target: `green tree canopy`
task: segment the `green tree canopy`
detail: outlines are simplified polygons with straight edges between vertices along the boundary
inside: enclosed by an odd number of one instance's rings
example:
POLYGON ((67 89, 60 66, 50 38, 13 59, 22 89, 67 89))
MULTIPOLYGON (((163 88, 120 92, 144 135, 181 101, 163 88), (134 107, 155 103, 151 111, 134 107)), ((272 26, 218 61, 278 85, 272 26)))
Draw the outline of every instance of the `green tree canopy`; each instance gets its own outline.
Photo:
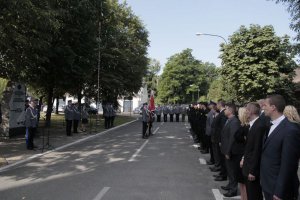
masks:
POLYGON ((250 101, 265 97, 267 94, 276 93, 283 94, 288 101, 293 99, 294 84, 292 82, 294 75, 294 70, 297 66, 293 59, 294 55, 288 36, 280 37, 276 36, 272 26, 266 26, 262 27, 258 25, 252 25, 248 28, 242 25, 239 30, 232 35, 228 45, 223 45, 221 49, 222 53, 220 57, 222 58, 223 67, 221 71, 222 79, 231 86, 236 93, 236 97, 235 101, 241 102, 250 101))
POLYGON ((193 57, 191 49, 186 49, 181 52, 170 57, 167 62, 160 79, 158 89, 158 96, 159 100, 163 103, 185 103, 193 101, 193 95, 195 100, 197 96, 199 91, 199 97, 207 94, 208 89, 209 85, 216 75, 215 65, 210 63, 204 63, 198 60, 193 57))
POLYGON ((155 59, 150 59, 149 62, 147 72, 145 79, 146 85, 147 83, 148 94, 150 94, 152 90, 156 94, 157 92, 159 79, 159 75, 158 74, 161 68, 161 65, 159 61, 155 59))
MULTIPOLYGON (((98 91, 98 60, 100 52, 100 99, 114 101, 118 96, 131 94, 138 91, 142 83, 142 80, 146 73, 148 61, 147 57, 147 48, 149 44, 147 31, 140 20, 125 3, 119 4, 118 0, 92 0, 88 1, 76 0, 62 0, 54 1, 42 0, 38 1, 32 0, 19 1, 15 0, 8 1, 0 0, 0 64, 1 68, 0 77, 15 81, 21 81, 47 96, 49 111, 54 97, 59 96, 67 92, 80 96, 82 90, 87 97, 96 98, 98 91)), ((47 112, 47 121, 50 117, 51 112, 47 112)))

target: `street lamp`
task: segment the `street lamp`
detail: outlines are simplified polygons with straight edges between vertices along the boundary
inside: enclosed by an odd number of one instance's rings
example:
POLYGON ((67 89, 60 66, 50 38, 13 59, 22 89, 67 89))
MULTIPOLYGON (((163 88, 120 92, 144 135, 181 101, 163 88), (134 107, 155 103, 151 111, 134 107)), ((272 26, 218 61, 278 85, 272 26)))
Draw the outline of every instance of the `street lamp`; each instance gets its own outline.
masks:
POLYGON ((214 34, 202 33, 196 33, 197 36, 205 35, 208 36, 218 37, 223 39, 226 45, 227 45, 227 42, 225 38, 219 35, 214 34))

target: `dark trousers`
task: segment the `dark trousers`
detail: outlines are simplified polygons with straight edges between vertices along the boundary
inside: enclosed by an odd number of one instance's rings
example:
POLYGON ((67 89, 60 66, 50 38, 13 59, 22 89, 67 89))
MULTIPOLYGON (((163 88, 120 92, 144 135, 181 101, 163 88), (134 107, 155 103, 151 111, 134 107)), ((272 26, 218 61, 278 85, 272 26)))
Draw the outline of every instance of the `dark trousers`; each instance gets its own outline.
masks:
POLYGON ((185 122, 185 114, 182 114, 182 122, 185 122))
POLYGON ((114 126, 114 122, 115 116, 111 116, 109 121, 110 123, 109 128, 113 127, 114 126))
POLYGON ((205 130, 202 130, 204 134, 203 135, 203 139, 202 146, 205 151, 209 151, 209 147, 210 137, 205 134, 205 130))
POLYGON ((176 114, 176 122, 179 122, 179 114, 176 114))
POLYGON ((157 122, 161 122, 161 115, 157 115, 157 122))
POLYGON ((164 122, 167 122, 167 114, 164 114, 164 122))
POLYGON ((215 166, 221 166, 220 162, 221 164, 220 158, 221 156, 219 147, 219 143, 214 142, 210 143, 212 144, 212 150, 215 163, 215 166))
POLYGON ((67 136, 71 136, 72 122, 72 120, 66 120, 66 132, 67 136))
POLYGON ((78 133, 78 129, 77 131, 78 128, 79 120, 73 120, 73 133, 78 133))
POLYGON ((149 128, 148 126, 149 135, 152 135, 152 122, 149 122, 148 124, 149 128))
POLYGON ((226 162, 225 155, 221 154, 219 155, 221 155, 220 158, 220 165, 221 171, 220 172, 220 176, 225 177, 227 177, 227 171, 226 162))
POLYGON ((105 117, 105 123, 104 121, 105 129, 111 128, 110 127, 110 117, 105 117))
POLYGON ((211 141, 211 136, 206 135, 207 138, 208 148, 210 155, 210 162, 215 163, 214 155, 211 141))
POLYGON ((273 195, 269 193, 265 192, 264 191, 264 196, 265 200, 273 200, 273 195))
POLYGON ((175 115, 171 114, 170 115, 170 122, 173 122, 173 116, 175 115))
POLYGON ((32 150, 34 147, 34 142, 33 142, 36 132, 37 128, 33 127, 28 127, 28 136, 27 149, 32 150))
POLYGON ((145 137, 146 135, 147 130, 148 126, 148 123, 146 122, 141 122, 143 123, 142 136, 145 137))
POLYGON ((245 177, 246 182, 245 183, 247 192, 247 196, 248 200, 263 200, 262 189, 260 185, 260 181, 258 177, 257 176, 255 181, 250 181, 249 182, 248 177, 245 177))
MULTIPOLYGON (((296 194, 295 194, 291 192, 285 195, 282 199, 285 200, 297 200, 298 198, 298 192, 297 190, 296 194)), ((263 191, 265 199, 266 200, 273 200, 273 195, 264 191, 263 191)))
POLYGON ((240 161, 239 156, 233 156, 229 159, 230 160, 226 159, 226 165, 229 182, 228 185, 230 189, 229 188, 229 192, 237 192, 237 188, 238 184, 237 177, 236 178, 237 171, 236 171, 240 161))

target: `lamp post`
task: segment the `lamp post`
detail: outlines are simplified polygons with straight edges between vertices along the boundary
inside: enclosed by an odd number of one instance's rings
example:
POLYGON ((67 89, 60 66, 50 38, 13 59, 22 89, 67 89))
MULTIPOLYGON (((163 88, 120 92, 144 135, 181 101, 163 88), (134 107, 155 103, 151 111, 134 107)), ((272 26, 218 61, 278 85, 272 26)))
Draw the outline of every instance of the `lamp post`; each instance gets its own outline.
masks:
POLYGON ((202 33, 196 33, 197 36, 206 35, 204 36, 209 36, 218 37, 224 40, 224 41, 227 46, 227 42, 225 38, 219 35, 214 34, 202 33))

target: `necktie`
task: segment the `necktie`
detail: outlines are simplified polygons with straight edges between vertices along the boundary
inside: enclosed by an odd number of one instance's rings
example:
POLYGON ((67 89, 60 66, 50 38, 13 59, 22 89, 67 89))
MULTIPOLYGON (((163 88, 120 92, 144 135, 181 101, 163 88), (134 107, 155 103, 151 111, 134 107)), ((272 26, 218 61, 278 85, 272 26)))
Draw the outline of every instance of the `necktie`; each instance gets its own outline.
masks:
POLYGON ((267 132, 268 136, 267 134, 268 138, 270 134, 269 135, 270 130, 273 125, 273 124, 274 123, 270 122, 269 126, 267 130, 268 130, 267 132))
POLYGON ((270 129, 273 124, 274 123, 270 122, 266 130, 264 142, 264 144, 269 136, 269 133, 270 129))
POLYGON ((229 119, 228 118, 224 126, 226 126, 228 123, 229 119))

